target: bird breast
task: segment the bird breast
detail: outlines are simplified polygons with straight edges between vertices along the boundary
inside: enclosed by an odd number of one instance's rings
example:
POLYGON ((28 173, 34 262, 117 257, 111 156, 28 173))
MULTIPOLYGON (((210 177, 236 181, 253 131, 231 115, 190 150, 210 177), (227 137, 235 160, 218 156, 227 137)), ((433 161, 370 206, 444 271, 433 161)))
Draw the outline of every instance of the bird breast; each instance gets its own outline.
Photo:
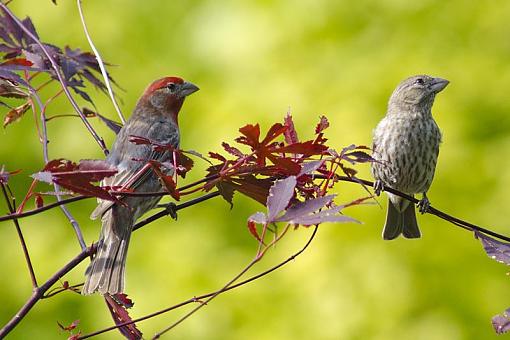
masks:
POLYGON ((408 194, 422 193, 427 191, 431 184, 434 174, 441 138, 440 130, 432 117, 404 116, 388 115, 379 123, 374 132, 374 158, 379 161, 372 164, 372 171, 375 178, 382 181, 386 185, 408 194))

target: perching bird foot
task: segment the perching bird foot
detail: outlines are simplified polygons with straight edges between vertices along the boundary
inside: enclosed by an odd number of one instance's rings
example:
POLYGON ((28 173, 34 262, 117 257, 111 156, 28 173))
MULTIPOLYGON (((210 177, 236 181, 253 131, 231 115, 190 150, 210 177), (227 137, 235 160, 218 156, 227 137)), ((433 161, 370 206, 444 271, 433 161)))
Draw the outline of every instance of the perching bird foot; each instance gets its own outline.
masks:
POLYGON ((374 193, 376 196, 380 196, 381 192, 384 191, 384 185, 382 181, 380 180, 376 180, 374 183, 373 187, 374 189, 374 193))
POLYGON ((430 206, 430 202, 426 195, 424 195, 422 199, 419 201, 417 205, 418 205, 419 211, 422 215, 423 214, 427 212, 428 212, 430 206))
POLYGON ((175 220, 177 220, 177 206, 175 203, 171 202, 167 204, 165 208, 168 214, 175 220))

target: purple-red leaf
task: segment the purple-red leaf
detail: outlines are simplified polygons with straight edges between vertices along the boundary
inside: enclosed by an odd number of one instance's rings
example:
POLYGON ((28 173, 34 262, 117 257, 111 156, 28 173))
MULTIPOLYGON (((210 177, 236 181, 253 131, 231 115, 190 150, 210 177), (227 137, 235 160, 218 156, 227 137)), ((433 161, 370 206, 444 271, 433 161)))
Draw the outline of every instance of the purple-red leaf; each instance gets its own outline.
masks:
POLYGON ((502 334, 506 333, 510 331, 510 308, 505 310, 503 314, 501 314, 497 315, 492 318, 492 325, 494 329, 497 334, 502 334))
POLYGON ((122 124, 119 123, 113 120, 111 120, 100 114, 85 107, 82 110, 84 114, 88 117, 95 117, 99 118, 102 122, 116 134, 118 134, 121 128, 122 128, 122 124))
POLYGON ((254 221, 250 221, 250 219, 247 224, 248 229, 251 234, 260 242, 262 242, 262 240, 257 230, 257 225, 254 221))
POLYGON ((268 223, 268 221, 267 217, 264 213, 260 212, 256 212, 249 217, 248 220, 249 221, 259 224, 264 224, 268 223))
POLYGON ((42 195, 38 194, 35 194, 35 204, 36 208, 40 208, 44 206, 44 201, 42 195))
POLYGON ((315 155, 319 155, 325 152, 328 148, 324 145, 315 143, 312 141, 308 141, 304 142, 300 142, 281 147, 276 150, 279 152, 283 152, 290 153, 299 154, 307 156, 315 155))
POLYGON ((26 50, 23 50, 23 54, 25 55, 27 61, 29 61, 30 65, 25 65, 27 66, 31 66, 38 69, 43 70, 47 68, 43 57, 42 57, 38 54, 32 53, 26 50))
POLYGON ((484 234, 475 231, 475 236, 480 240, 487 255, 498 262, 508 265, 510 265, 510 243, 503 242, 490 237, 484 234))
POLYGON ((225 151, 234 156, 239 157, 243 157, 244 155, 240 150, 234 147, 229 145, 228 143, 224 142, 223 141, 222 145, 225 150, 225 151))
POLYGON ((301 170, 301 166, 291 158, 272 156, 274 155, 268 155, 268 157, 279 169, 283 171, 285 175, 297 175, 301 170))
POLYGON ((233 205, 234 187, 228 182, 221 182, 221 181, 216 183, 216 187, 218 190, 223 199, 229 203, 232 210, 233 205))
POLYGON ((267 200, 268 216, 267 218, 269 222, 274 221, 278 214, 284 210, 288 205, 290 200, 293 196, 295 191, 295 187, 297 183, 295 176, 290 176, 284 179, 276 181, 274 185, 270 188, 269 193, 267 200))
POLYGON ((306 200, 307 201, 297 203, 293 205, 286 211, 284 215, 276 219, 276 221, 288 221, 304 216, 306 216, 324 207, 328 204, 334 199, 335 195, 329 195, 306 200))
MULTIPOLYGON (((100 181, 105 178, 112 176, 117 173, 116 167, 107 162, 103 160, 87 159, 89 160, 82 160, 79 162, 77 170, 80 174, 85 175, 87 180, 92 182, 96 182, 100 181)), ((63 174, 58 174, 61 176, 63 174)))
POLYGON ((365 152, 361 151, 352 151, 354 152, 349 152, 343 155, 343 159, 344 159, 352 163, 352 164, 357 163, 359 163, 372 162, 376 160, 373 158, 365 152))
POLYGON ((236 141, 240 142, 240 143, 255 147, 259 144, 260 131, 260 127, 259 124, 254 125, 250 124, 248 124, 238 130, 244 135, 244 138, 242 137, 237 138, 236 141))
POLYGON ((318 134, 322 133, 323 131, 324 130, 329 127, 329 123, 328 119, 324 116, 322 116, 321 115, 320 120, 315 129, 315 133, 318 134))
POLYGON ((39 181, 43 181, 49 183, 55 183, 74 192, 89 196, 92 196, 107 200, 118 201, 116 197, 112 196, 108 191, 98 186, 94 186, 91 182, 97 182, 107 177, 112 176, 118 172, 115 167, 103 160, 82 160, 79 164, 63 159, 59 159, 48 162, 42 171, 32 175, 33 178, 39 181))
POLYGON ((324 164, 325 160, 317 160, 319 161, 314 161, 306 162, 302 163, 302 167, 300 172, 297 177, 299 177, 306 174, 310 174, 317 170, 324 164))
POLYGON ((172 176, 166 175, 161 171, 159 162, 154 161, 149 161, 149 164, 151 164, 153 170, 160 180, 163 185, 174 199, 178 201, 180 200, 180 193, 177 189, 177 185, 172 176))
POLYGON ((264 205, 266 205, 267 200, 269 192, 269 188, 271 187, 273 183, 270 179, 259 179, 252 175, 246 175, 241 178, 232 178, 227 181, 235 190, 251 198, 264 205))
POLYGON ((28 86, 28 83, 22 78, 17 74, 9 70, 0 68, 0 78, 3 79, 13 82, 16 86, 19 84, 26 86, 28 86))
MULTIPOLYGON (((110 296, 109 294, 104 295, 106 303, 111 313, 113 319, 116 325, 119 325, 124 323, 133 321, 129 315, 123 304, 118 303, 115 299, 110 296)), ((130 323, 132 324, 125 325, 118 328, 121 333, 128 339, 137 340, 142 338, 142 333, 139 331, 134 323, 130 323)))
POLYGON ((129 298, 128 298, 127 294, 123 293, 119 293, 112 296, 115 300, 115 301, 123 306, 128 309, 133 307, 134 306, 134 302, 129 298))
POLYGON ((305 225, 304 226, 314 225, 326 222, 349 222, 360 223, 360 222, 350 217, 342 215, 338 215, 339 211, 342 209, 341 205, 333 208, 321 211, 310 215, 298 217, 288 221, 295 224, 305 225))
POLYGON ((76 320, 71 323, 71 324, 67 326, 63 326, 60 322, 57 321, 58 326, 64 331, 69 331, 74 330, 77 326, 79 324, 80 320, 76 320))
POLYGON ((314 225, 327 222, 338 222, 345 223, 349 222, 360 223, 360 222, 350 217, 342 215, 323 214, 317 213, 319 214, 314 214, 297 218, 290 221, 289 222, 306 226, 314 225))
POLYGON ((24 91, 14 82, 10 80, 3 78, 0 77, 0 96, 4 97, 13 98, 26 98, 30 96, 24 91))
POLYGON ((178 150, 182 153, 185 154, 189 154, 199 158, 209 163, 210 164, 212 164, 209 160, 200 153, 194 150, 178 150))
POLYGON ((7 184, 10 176, 18 173, 22 171, 21 170, 11 171, 12 172, 6 171, 5 172, 5 167, 3 164, 2 167, 0 169, 0 183, 3 184, 7 184))
POLYGON ((23 68, 30 67, 34 64, 32 62, 24 58, 14 58, 7 60, 0 64, 0 66, 20 66, 23 68))
POLYGON ((266 145, 273 141, 273 140, 279 136, 284 133, 287 128, 287 127, 279 123, 276 123, 270 128, 265 137, 261 143, 261 144, 266 145))
POLYGON ((284 131, 285 141, 287 144, 291 144, 298 143, 299 141, 298 135, 296 130, 295 129, 292 117, 293 116, 289 113, 288 112, 284 119, 284 124, 286 128, 285 133, 284 131))

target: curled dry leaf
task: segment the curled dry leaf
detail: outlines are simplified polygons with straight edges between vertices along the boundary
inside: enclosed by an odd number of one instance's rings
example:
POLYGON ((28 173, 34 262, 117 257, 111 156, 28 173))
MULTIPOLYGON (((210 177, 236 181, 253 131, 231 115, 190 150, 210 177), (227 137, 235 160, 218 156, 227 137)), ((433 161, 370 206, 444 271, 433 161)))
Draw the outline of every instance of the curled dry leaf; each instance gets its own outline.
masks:
POLYGON ((13 123, 19 120, 30 107, 30 103, 26 101, 26 103, 15 108, 14 108, 8 112, 4 118, 3 125, 4 128, 8 125, 13 123))
POLYGON ((13 98, 27 98, 29 95, 20 88, 18 84, 8 79, 0 77, 0 96, 2 97, 13 98))
POLYGON ((121 128, 122 128, 122 124, 120 123, 105 117, 97 112, 96 112, 85 107, 83 107, 82 110, 83 114, 88 117, 95 117, 99 118, 102 122, 116 134, 118 134, 121 128))

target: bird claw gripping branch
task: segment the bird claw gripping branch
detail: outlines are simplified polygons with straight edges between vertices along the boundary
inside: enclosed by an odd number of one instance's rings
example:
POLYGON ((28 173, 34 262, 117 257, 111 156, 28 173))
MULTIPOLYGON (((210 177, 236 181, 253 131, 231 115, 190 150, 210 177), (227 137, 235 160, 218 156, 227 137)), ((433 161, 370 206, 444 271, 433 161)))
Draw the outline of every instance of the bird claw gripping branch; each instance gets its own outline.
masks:
POLYGON ((424 194, 422 199, 417 203, 419 210, 420 213, 422 214, 427 213, 430 207, 430 202, 426 194, 424 194))
POLYGON ((376 180, 374 183, 373 187, 374 189, 374 193, 376 196, 380 196, 381 192, 384 191, 384 183, 380 180, 376 180))

